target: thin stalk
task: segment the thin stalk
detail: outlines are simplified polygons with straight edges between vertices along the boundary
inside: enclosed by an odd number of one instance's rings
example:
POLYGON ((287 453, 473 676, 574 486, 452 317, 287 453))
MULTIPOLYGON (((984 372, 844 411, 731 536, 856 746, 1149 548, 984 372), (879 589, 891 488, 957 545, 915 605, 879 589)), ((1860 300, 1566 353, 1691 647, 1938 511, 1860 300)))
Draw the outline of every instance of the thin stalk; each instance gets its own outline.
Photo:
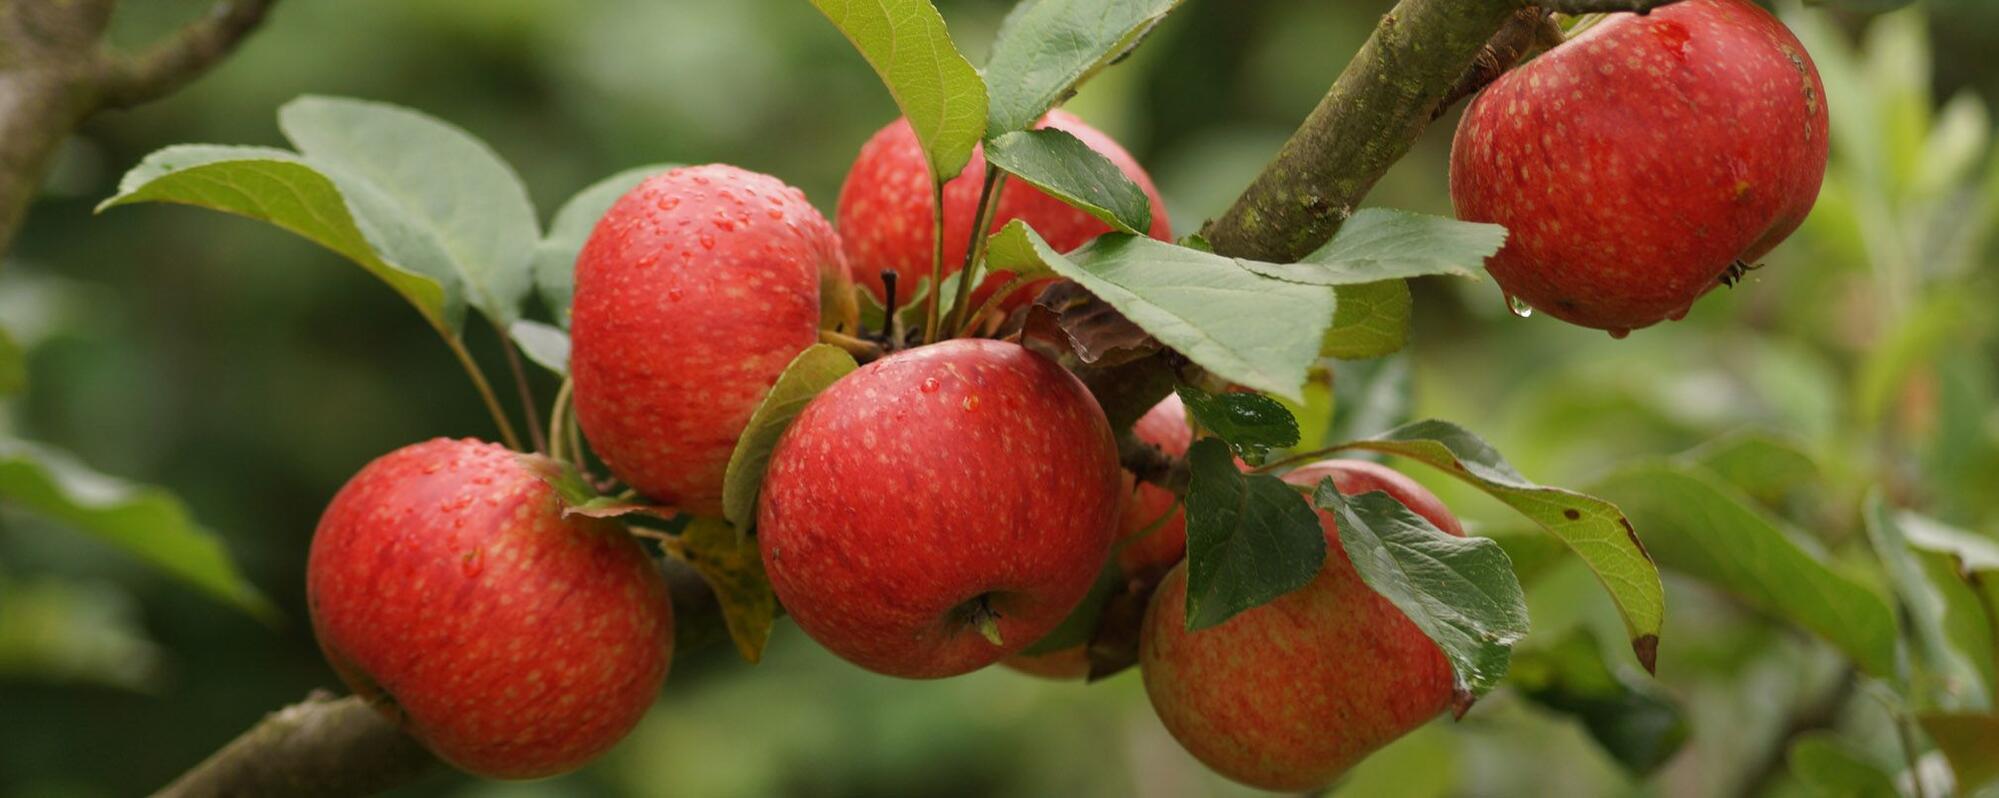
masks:
POLYGON ((884 348, 876 342, 831 330, 822 330, 818 333, 820 342, 837 346, 863 362, 881 358, 884 354, 884 348))
POLYGON ((1906 713, 1897 711, 1894 724, 1908 767, 1911 783, 1915 798, 1928 798, 1920 763, 1921 757, 1917 747, 1912 727, 1914 721, 1906 713))
POLYGON ((989 163, 984 174, 980 197, 974 217, 975 221, 962 268, 951 315, 944 329, 954 331, 959 330, 964 320, 973 286, 978 276, 977 269, 983 263, 990 227, 997 212, 997 198, 1004 185, 1006 174, 989 163))
POLYGON ((446 343, 474 383, 497 427, 504 444, 517 451, 523 450, 520 440, 506 414, 491 385, 465 346, 460 336, 447 334, 445 338, 446 343))
POLYGON ((517 348, 510 334, 496 322, 493 326, 498 336, 514 381, 531 441, 537 453, 548 453, 549 445, 536 412, 537 404, 517 348))
POLYGON ((1266 473, 1286 466, 1314 461, 1335 453, 1349 447, 1343 445, 1337 445, 1308 451, 1265 463, 1259 466, 1250 469, 1249 473, 1259 474, 1266 473))
POLYGON ((571 426, 568 417, 574 384, 572 379, 565 378, 561 384, 555 397, 548 422, 549 456, 558 461, 567 461, 570 452, 565 448, 567 443, 566 436, 567 428, 571 426))
POLYGON ((929 290, 926 303, 923 343, 928 344, 935 341, 939 320, 940 293, 944 252, 944 242, 943 238, 944 224, 943 189, 944 183, 941 179, 933 182, 933 255, 929 290))

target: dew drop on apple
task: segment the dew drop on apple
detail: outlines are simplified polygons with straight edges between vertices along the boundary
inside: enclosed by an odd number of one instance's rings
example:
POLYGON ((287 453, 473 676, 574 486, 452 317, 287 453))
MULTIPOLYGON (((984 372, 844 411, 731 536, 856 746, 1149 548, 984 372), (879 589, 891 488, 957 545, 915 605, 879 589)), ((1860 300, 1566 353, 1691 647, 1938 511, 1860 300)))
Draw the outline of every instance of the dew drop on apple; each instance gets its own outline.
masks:
POLYGON ((1521 318, 1530 318, 1533 313, 1532 307, 1523 300, 1510 294, 1504 294, 1505 301, 1509 311, 1514 315, 1521 318))
POLYGON ((940 385, 939 381, 934 376, 926 379, 921 383, 920 390, 924 393, 934 393, 939 389, 940 385))
POLYGON ((1608 334, 1614 339, 1623 340, 1630 334, 1630 329, 1626 328, 1612 328, 1607 330, 1608 334))

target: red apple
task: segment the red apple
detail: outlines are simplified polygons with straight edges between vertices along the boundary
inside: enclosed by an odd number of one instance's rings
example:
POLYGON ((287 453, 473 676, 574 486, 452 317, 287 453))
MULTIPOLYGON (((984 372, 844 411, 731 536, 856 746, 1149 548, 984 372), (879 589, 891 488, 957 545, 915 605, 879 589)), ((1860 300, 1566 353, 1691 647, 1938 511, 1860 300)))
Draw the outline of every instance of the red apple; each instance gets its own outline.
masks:
POLYGON ((1731 282, 1800 226, 1815 201, 1828 161, 1828 119, 1823 85, 1804 47, 1777 19, 1747 0, 1685 0, 1645 15, 1617 14, 1497 80, 1473 101, 1458 129, 1452 151, 1451 190, 1460 219, 1503 224, 1511 232, 1505 248, 1488 262, 1488 270, 1506 293, 1560 319, 1618 334, 1684 315, 1695 300, 1721 282, 1731 282))
POLYGON ((718 515, 726 463, 753 410, 792 358, 818 340, 821 271, 840 268, 839 241, 831 227, 798 190, 774 178, 723 164, 675 169, 650 178, 618 201, 599 223, 578 257, 573 305, 571 370, 577 419, 595 449, 618 478, 653 499, 695 514, 718 515))
MULTIPOLYGON (((1449 707, 1454 691, 1452 670, 1441 650, 1401 612, 1364 583, 1342 549, 1333 515, 1321 512, 1328 553, 1320 575, 1306 586, 1208 629, 1191 633, 1185 629, 1186 571, 1184 563, 1166 576, 1148 610, 1141 635, 1140 666, 1151 702, 1168 731, 1194 756, 1226 777, 1262 789, 1298 792, 1323 787, 1372 752, 1417 727, 1449 707)), ((1462 527, 1439 499, 1403 474, 1369 462, 1332 460, 1297 469, 1283 478, 1294 485, 1314 485, 1328 476, 1345 496, 1383 490, 1449 534, 1463 536, 1462 527)))
POLYGON ((969 672, 1016 653, 1057 626, 1089 590, 1109 553, 1118 506, 1119 466, 1111 431, 1100 408, 1079 380, 1052 362, 1010 342, 958 339, 896 353, 846 375, 812 400, 779 441, 771 456, 760 499, 758 535, 766 570, 778 598, 801 629, 827 648, 870 671, 911 678, 936 678, 969 672))
POLYGON ((467 771, 493 778, 537 778, 573 770, 602 753, 624 736, 650 706, 667 673, 672 653, 673 617, 664 580, 644 550, 616 523, 584 518, 564 519, 556 494, 511 451, 495 444, 437 439, 396 450, 368 464, 332 499, 315 533, 306 571, 311 620, 325 654, 344 680, 442 758, 467 771))
MULTIPOLYGON (((899 119, 876 133, 863 147, 842 186, 836 217, 855 282, 870 291, 879 303, 887 302, 881 272, 894 269, 900 277, 898 303, 907 301, 918 279, 930 276, 935 238, 930 176, 922 148, 907 120, 899 119)), ((1112 229, 1105 223, 1018 180, 1009 180, 1001 191, 992 231, 1017 218, 1031 225, 1055 250, 1066 252, 1112 229)), ((944 187, 944 275, 959 271, 969 243, 985 168, 982 150, 976 149, 970 163, 944 187)), ((1151 237, 1170 240, 1171 232, 1163 202, 1146 173, 1117 142, 1066 111, 1053 110, 1039 124, 1069 132, 1117 165, 1150 199, 1152 214, 1151 237)), ((1006 281, 990 274, 978 289, 982 295, 997 289, 1006 281)), ((1032 297, 1037 291, 1024 291, 1014 298, 1032 297)))
MULTIPOLYGON (((1114 557, 1123 573, 1134 576, 1163 572, 1184 557, 1186 540, 1185 513, 1172 492, 1149 483, 1137 482, 1128 471, 1122 475, 1123 490, 1114 557)), ((1192 430, 1187 421, 1184 405, 1177 395, 1170 395, 1136 421, 1132 430, 1139 440, 1156 446, 1169 456, 1184 456, 1192 440, 1192 430)), ((1037 655, 1017 655, 1004 661, 1005 666, 1022 672, 1051 679, 1080 679, 1088 676, 1090 665, 1083 644, 1037 655)))

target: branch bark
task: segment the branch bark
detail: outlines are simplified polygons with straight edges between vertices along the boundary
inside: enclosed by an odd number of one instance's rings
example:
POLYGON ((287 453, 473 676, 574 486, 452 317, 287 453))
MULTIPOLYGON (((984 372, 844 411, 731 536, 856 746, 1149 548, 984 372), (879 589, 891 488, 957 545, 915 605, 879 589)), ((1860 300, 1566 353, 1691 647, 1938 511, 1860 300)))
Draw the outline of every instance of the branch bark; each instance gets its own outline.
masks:
POLYGON ((434 757, 412 738, 399 732, 391 721, 359 697, 336 698, 322 691, 309 696, 306 700, 273 713, 211 757, 156 794, 162 798, 280 795, 310 798, 371 794, 404 784, 428 772, 437 763, 434 757))
POLYGON ((102 91, 101 106, 108 108, 127 108, 167 96, 203 74, 234 50, 237 45, 263 21, 275 0, 221 0, 203 17, 141 53, 128 55, 101 50, 97 58, 102 91))

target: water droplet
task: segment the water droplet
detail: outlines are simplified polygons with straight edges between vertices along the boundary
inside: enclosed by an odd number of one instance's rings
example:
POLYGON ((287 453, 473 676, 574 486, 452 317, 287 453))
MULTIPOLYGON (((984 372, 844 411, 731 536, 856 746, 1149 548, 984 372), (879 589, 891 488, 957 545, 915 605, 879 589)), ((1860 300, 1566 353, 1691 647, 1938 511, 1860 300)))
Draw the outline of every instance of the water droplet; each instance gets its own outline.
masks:
POLYGON ((977 409, 980 403, 979 398, 975 395, 965 397, 961 404, 965 411, 973 411, 977 409))
POLYGON ((1630 333, 1629 328, 1615 328, 1606 330, 1613 339, 1621 340, 1627 337, 1630 333))
POLYGON ((676 208, 680 203, 679 197, 667 197, 657 202, 657 207, 663 211, 670 211, 676 208))
POLYGON ((482 550, 475 549, 462 555, 460 564, 461 572, 467 578, 477 577, 483 569, 483 559, 482 550))
POLYGON ((767 214, 772 220, 781 220, 784 218, 784 214, 783 210, 773 209, 767 212, 767 214))
POLYGON ((1510 294, 1504 295, 1509 312, 1518 317, 1523 318, 1528 318, 1532 316, 1533 312, 1532 307, 1523 300, 1510 294))
POLYGON ((940 389, 940 383, 935 377, 927 378, 922 382, 920 390, 924 393, 933 393, 940 389))
POLYGON ((716 244, 715 240, 712 235, 702 234, 699 239, 701 246, 705 249, 713 249, 716 244))

